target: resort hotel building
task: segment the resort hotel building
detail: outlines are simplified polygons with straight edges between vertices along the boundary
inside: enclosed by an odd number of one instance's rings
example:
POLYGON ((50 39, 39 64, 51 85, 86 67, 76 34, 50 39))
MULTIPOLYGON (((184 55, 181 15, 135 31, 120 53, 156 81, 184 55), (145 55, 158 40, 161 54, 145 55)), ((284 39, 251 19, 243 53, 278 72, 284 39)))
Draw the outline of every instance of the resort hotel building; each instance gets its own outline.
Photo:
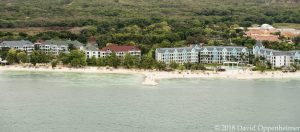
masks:
POLYGON ((31 42, 26 40, 23 40, 19 41, 4 41, 0 43, 0 49, 7 48, 12 48, 18 50, 28 52, 26 53, 31 54, 34 49, 34 44, 31 42))
POLYGON ((189 47, 167 48, 160 48, 156 49, 156 59, 157 61, 161 61, 167 63, 169 63, 173 61, 181 64, 190 62, 191 63, 203 63, 207 64, 212 63, 222 64, 226 62, 233 62, 246 64, 249 63, 249 52, 248 48, 244 47, 236 46, 208 46, 192 45, 189 47))
POLYGON ((116 57, 122 58, 127 54, 138 57, 139 59, 141 56, 141 50, 136 46, 123 45, 111 44, 110 43, 101 49, 99 49, 97 44, 96 43, 90 44, 85 45, 76 40, 75 41, 67 40, 47 40, 45 41, 41 40, 37 40, 34 44, 31 42, 26 40, 22 40, 20 41, 4 41, 0 43, 0 51, 4 48, 14 48, 14 49, 27 52, 29 54, 31 54, 33 50, 38 50, 42 52, 42 53, 49 54, 58 55, 61 53, 69 53, 72 47, 73 48, 80 50, 84 52, 87 58, 91 58, 94 56, 97 58, 101 57, 105 57, 110 55, 114 53, 118 56, 116 57))
POLYGON ((38 47, 41 52, 48 54, 59 55, 61 53, 69 53, 70 49, 70 45, 71 46, 77 49, 82 50, 83 50, 84 46, 83 44, 76 40, 77 41, 65 40, 66 41, 60 40, 46 40, 46 41, 39 43, 35 43, 38 47))
POLYGON ((96 47, 96 44, 87 44, 87 46, 85 46, 83 51, 85 52, 86 58, 92 58, 94 56, 96 58, 100 58, 100 54, 101 54, 99 49, 97 45, 96 47))
POLYGON ((126 54, 130 54, 131 56, 135 56, 139 58, 141 57, 141 51, 138 47, 134 46, 123 45, 111 44, 107 44, 105 48, 104 46, 101 50, 100 48, 100 57, 105 57, 111 55, 113 53, 115 53, 117 57, 121 58, 125 57, 126 54))
POLYGON ((100 49, 94 44, 88 44, 85 48, 85 53, 87 58, 92 58, 94 55, 96 58, 109 56, 113 53, 115 53, 117 57, 121 58, 125 57, 126 54, 130 54, 131 56, 135 56, 139 58, 141 57, 141 51, 138 47, 134 46, 123 45, 111 44, 109 43, 104 47, 100 49))
POLYGON ((161 61, 167 63, 169 63, 173 61, 181 64, 189 62, 194 63, 198 63, 199 61, 199 54, 200 50, 199 45, 194 45, 190 47, 186 47, 170 48, 160 48, 156 49, 155 56, 157 61, 161 61))
MULTIPOLYGON (((236 46, 214 46, 192 45, 188 47, 164 48, 157 48, 155 54, 155 59, 158 61, 164 62, 168 64, 171 62, 175 62, 180 64, 187 63, 198 63, 209 64, 213 63, 218 64, 226 64, 230 63, 235 64, 249 64, 249 55, 252 54, 257 58, 266 58, 263 60, 270 62, 273 69, 274 68, 288 67, 292 64, 296 62, 300 63, 300 50, 290 51, 282 51, 269 49, 265 48, 261 41, 257 41, 257 43, 253 47, 251 51, 246 47, 236 46)), ((96 43, 92 44, 88 44, 85 46, 81 43, 77 41, 66 40, 66 41, 59 40, 55 40, 39 41, 34 44, 29 41, 23 40, 18 41, 4 41, 0 43, 0 50, 3 50, 5 48, 14 48, 14 49, 27 52, 30 56, 33 50, 39 50, 44 53, 49 54, 58 55, 61 53, 69 53, 72 48, 78 49, 84 52, 87 58, 92 58, 94 55, 96 58, 109 56, 113 53, 115 53, 117 57, 122 58, 127 54, 141 58, 141 51, 138 47, 126 45, 108 44, 104 48, 99 49, 96 43)))
POLYGON ((258 41, 254 47, 253 48, 253 53, 255 57, 261 57, 265 58, 265 60, 270 62, 272 64, 272 68, 288 67, 296 61, 299 61, 300 59, 300 50, 298 51, 283 51, 268 49, 264 47, 261 41, 258 41))

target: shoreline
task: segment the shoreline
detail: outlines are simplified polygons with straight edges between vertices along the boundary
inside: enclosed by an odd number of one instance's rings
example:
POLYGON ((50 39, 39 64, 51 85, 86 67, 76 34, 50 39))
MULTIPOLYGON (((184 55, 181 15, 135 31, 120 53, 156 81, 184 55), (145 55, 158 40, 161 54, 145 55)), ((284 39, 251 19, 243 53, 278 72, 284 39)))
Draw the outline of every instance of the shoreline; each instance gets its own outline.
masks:
POLYGON ((258 71, 250 71, 234 70, 222 72, 204 71, 173 71, 169 72, 163 71, 145 70, 133 69, 125 69, 121 68, 117 69, 102 67, 95 67, 75 68, 61 67, 53 69, 48 67, 42 67, 38 68, 30 67, 24 67, 20 65, 13 65, 11 66, 0 66, 0 71, 22 71, 45 72, 53 72, 76 73, 84 73, 107 74, 136 74, 144 76, 144 82, 141 83, 144 85, 158 85, 158 81, 165 79, 195 79, 199 78, 212 79, 216 78, 221 79, 236 79, 241 80, 264 79, 273 79, 296 78, 300 78, 300 72, 286 73, 279 71, 267 71, 263 73, 258 71))

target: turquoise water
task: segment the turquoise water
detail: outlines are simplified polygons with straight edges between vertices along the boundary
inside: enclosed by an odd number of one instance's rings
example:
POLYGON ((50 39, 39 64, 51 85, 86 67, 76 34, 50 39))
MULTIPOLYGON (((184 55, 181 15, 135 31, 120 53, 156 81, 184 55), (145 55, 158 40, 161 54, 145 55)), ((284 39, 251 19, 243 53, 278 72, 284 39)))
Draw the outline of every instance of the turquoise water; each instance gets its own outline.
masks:
POLYGON ((126 132, 158 132, 215 132, 215 125, 254 125, 275 126, 279 125, 300 126, 300 95, 300 80, 243 80, 209 79, 205 80, 201 79, 173 79, 160 81, 158 86, 142 86, 143 77, 139 75, 101 74, 57 73, 17 72, 0 72, 0 132, 115 132, 123 131, 126 132))

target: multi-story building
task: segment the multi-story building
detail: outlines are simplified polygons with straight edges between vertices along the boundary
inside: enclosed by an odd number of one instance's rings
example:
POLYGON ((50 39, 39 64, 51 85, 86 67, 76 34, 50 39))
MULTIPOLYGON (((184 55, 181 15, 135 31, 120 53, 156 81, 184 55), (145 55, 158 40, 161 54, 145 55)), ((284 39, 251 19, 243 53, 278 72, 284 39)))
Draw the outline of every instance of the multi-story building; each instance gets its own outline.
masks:
POLYGON ((268 24, 264 24, 259 27, 251 27, 247 28, 247 31, 245 32, 246 36, 250 37, 258 41, 280 41, 280 37, 279 35, 275 35, 276 33, 280 33, 280 35, 286 37, 286 38, 291 40, 292 39, 295 37, 300 35, 300 30, 295 29, 291 28, 275 28, 272 26, 268 24))
POLYGON ((280 32, 282 36, 283 36, 289 39, 293 39, 295 37, 300 35, 300 30, 289 28, 281 28, 277 29, 277 32, 280 32))
POLYGON ((78 41, 74 41, 68 40, 64 41, 60 40, 47 40, 40 44, 38 44, 39 48, 40 51, 47 54, 59 55, 59 53, 69 53, 70 49, 70 46, 72 46, 77 49, 81 50, 85 49, 84 48, 83 44, 78 41))
POLYGON ((200 49, 199 45, 195 45, 190 47, 186 47, 168 48, 160 48, 156 49, 155 57, 157 61, 161 61, 167 63, 174 62, 179 63, 181 64, 190 62, 193 63, 198 63, 199 61, 199 54, 201 47, 200 49))
POLYGON ((96 58, 100 58, 100 55, 101 53, 98 47, 94 44, 88 44, 85 48, 84 46, 84 51, 87 59, 88 58, 92 58, 94 55, 96 58))
POLYGON ((249 51, 247 47, 233 46, 205 46, 201 48, 199 54, 199 62, 202 63, 213 63, 222 64, 225 62, 232 62, 245 63, 245 64, 249 63, 249 51))
POLYGON ((20 41, 4 41, 0 43, 0 48, 5 48, 3 47, 11 48, 15 48, 13 49, 24 51, 28 53, 29 54, 31 54, 34 49, 34 44, 31 42, 26 40, 22 40, 20 41))
POLYGON ((169 63, 173 61, 181 64, 189 62, 192 63, 214 63, 221 64, 225 62, 231 62, 246 63, 250 62, 247 56, 249 55, 249 51, 246 47, 232 46, 205 46, 193 45, 189 47, 169 48, 158 48, 156 51, 156 60, 158 61, 162 61, 166 63, 169 63))
POLYGON ((141 56, 141 51, 138 47, 134 46, 121 46, 114 44, 107 44, 107 46, 101 49, 100 52, 100 57, 105 57, 111 55, 113 53, 115 53, 119 58, 123 58, 126 54, 131 54, 129 55, 135 56, 140 58, 141 56))
POLYGON ((251 37, 251 38, 256 40, 259 41, 279 41, 279 35, 274 35, 275 32, 277 32, 275 28, 268 24, 265 24, 261 25, 261 27, 250 27, 249 26, 248 31, 244 32, 246 33, 246 36, 251 37))
POLYGON ((272 68, 288 67, 296 61, 294 60, 300 60, 300 51, 283 51, 268 49, 264 47, 261 41, 258 41, 254 47, 253 48, 253 53, 255 56, 256 57, 261 57, 265 58, 265 60, 270 62, 272 64, 272 68))

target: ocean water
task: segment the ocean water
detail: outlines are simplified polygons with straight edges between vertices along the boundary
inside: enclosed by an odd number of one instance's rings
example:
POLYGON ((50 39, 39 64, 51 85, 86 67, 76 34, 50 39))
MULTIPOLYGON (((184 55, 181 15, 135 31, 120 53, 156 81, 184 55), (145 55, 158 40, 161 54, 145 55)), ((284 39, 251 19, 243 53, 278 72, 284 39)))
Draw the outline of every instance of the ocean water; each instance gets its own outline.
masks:
POLYGON ((54 73, 32 72, 14 72, 2 71, 0 74, 0 132, 211 132, 220 131, 220 127, 234 127, 249 126, 256 127, 260 125, 268 127, 281 125, 282 126, 300 127, 300 81, 296 79, 272 80, 241 80, 219 79, 179 79, 161 80, 157 86, 142 86, 143 76, 139 75, 107 74, 54 73))

